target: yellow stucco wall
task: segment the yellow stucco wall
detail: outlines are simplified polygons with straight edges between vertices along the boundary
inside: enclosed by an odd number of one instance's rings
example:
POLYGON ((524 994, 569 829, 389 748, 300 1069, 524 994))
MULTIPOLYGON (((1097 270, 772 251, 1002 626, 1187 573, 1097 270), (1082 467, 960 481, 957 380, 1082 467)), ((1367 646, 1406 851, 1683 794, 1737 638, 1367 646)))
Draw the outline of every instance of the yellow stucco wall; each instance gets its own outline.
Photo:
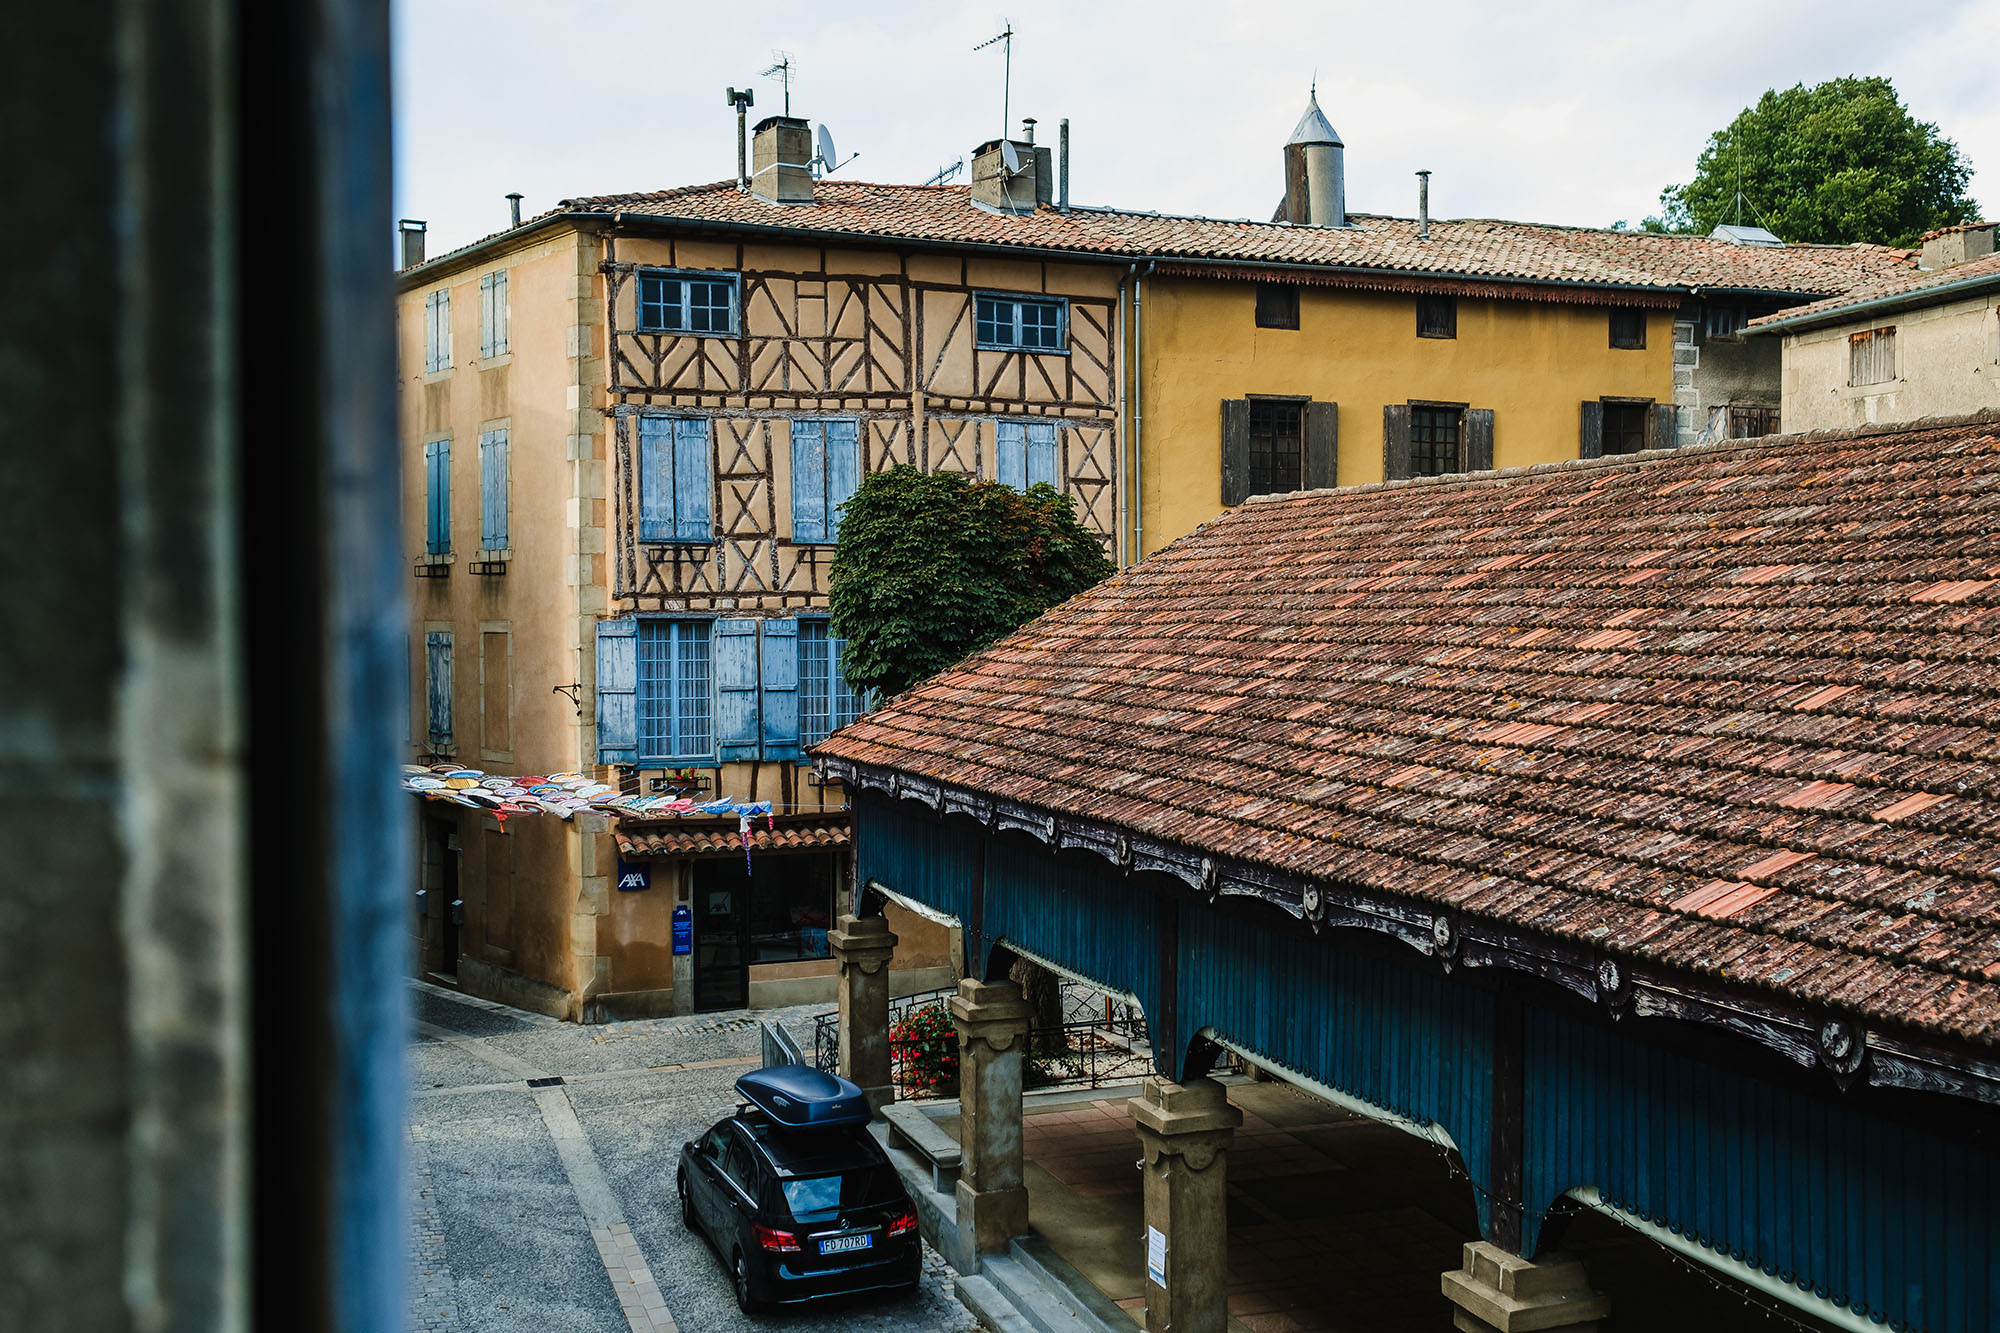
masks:
POLYGON ((2000 300, 1988 295, 1783 337, 1782 418, 1787 431, 1809 431, 1959 414, 2000 406, 2000 300), (1884 383, 1850 386, 1850 334, 1886 327, 1896 328, 1896 378, 1884 383))
POLYGON ((1456 339, 1417 338, 1415 296, 1301 287, 1299 330, 1257 328, 1254 283, 1165 277, 1146 281, 1143 300, 1143 544, 1149 553, 1220 513, 1220 403, 1249 395, 1294 395, 1338 403, 1338 481, 1344 486, 1383 480, 1382 421, 1385 404, 1430 400, 1494 410, 1494 465, 1503 468, 1577 457, 1581 402, 1606 397, 1672 401, 1672 311, 1649 310, 1644 349, 1612 349, 1606 307, 1459 298, 1456 339))

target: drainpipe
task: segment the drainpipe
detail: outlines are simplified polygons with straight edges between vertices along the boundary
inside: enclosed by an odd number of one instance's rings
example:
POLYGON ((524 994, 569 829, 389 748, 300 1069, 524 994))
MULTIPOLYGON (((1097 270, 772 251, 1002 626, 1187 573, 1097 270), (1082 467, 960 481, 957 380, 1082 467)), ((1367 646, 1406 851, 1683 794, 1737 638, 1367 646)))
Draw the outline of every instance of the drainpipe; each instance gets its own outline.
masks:
POLYGON ((1155 263, 1148 260, 1143 271, 1135 275, 1134 286, 1133 343, 1133 394, 1134 420, 1133 439, 1134 485, 1137 496, 1134 507, 1135 562, 1145 558, 1146 550, 1144 543, 1143 450, 1143 285, 1145 277, 1153 272, 1155 263))
POLYGON ((1135 260, 1120 278, 1114 343, 1118 350, 1119 362, 1116 409, 1119 428, 1118 468, 1119 502, 1119 524, 1117 540, 1117 559, 1121 570, 1130 564, 1131 481, 1130 426, 1128 415, 1127 381, 1130 374, 1127 338, 1128 318, 1126 309, 1130 285, 1139 267, 1135 260))

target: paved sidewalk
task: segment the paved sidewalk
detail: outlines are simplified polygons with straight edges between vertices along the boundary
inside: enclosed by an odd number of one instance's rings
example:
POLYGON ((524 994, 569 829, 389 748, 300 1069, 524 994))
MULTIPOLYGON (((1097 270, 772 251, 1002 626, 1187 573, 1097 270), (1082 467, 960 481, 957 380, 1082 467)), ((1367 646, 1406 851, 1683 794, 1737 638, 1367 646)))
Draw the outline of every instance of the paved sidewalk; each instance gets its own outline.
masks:
POLYGON ((775 1017, 797 1035, 820 1006, 583 1027, 559 1023, 413 981, 412 1097, 409 1130, 411 1329, 439 1333, 526 1329, 534 1333, 738 1333, 780 1321, 788 1333, 976 1332, 977 1323, 951 1293, 950 1272, 928 1251, 924 1276, 914 1295, 843 1298, 751 1319, 737 1311, 727 1275, 708 1244, 682 1227, 672 1189, 679 1148, 734 1107, 733 1080, 759 1062, 759 1020, 775 1017))

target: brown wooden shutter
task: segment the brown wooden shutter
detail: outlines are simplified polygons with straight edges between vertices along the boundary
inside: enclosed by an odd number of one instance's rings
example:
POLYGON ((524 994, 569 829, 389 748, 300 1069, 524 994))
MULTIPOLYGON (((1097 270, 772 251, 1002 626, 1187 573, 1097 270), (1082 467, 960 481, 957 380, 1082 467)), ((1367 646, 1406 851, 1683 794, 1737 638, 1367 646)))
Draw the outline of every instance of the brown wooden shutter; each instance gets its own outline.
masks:
POLYGON ((1655 403, 1648 410, 1648 425, 1647 448, 1652 449, 1668 449, 1676 447, 1678 430, 1677 411, 1673 404, 1655 403))
POLYGON ((1586 400, 1581 403, 1579 449, 1579 459, 1594 459, 1603 455, 1603 403, 1598 400, 1586 400))
POLYGON ((1338 409, 1335 403, 1314 401, 1307 404, 1304 473, 1305 489, 1323 489, 1337 486, 1337 423, 1338 409))
POLYGON ((1249 402, 1245 400, 1223 400, 1221 404, 1221 501, 1226 507, 1240 504, 1248 497, 1248 436, 1249 402))
POLYGON ((1384 449, 1384 480, 1407 479, 1411 474, 1410 456, 1411 410, 1408 404, 1389 404, 1384 407, 1383 445, 1384 449))
POLYGON ((1468 409, 1465 414, 1464 434, 1465 444, 1465 466, 1467 471, 1487 471, 1494 467, 1494 412, 1489 409, 1468 409))

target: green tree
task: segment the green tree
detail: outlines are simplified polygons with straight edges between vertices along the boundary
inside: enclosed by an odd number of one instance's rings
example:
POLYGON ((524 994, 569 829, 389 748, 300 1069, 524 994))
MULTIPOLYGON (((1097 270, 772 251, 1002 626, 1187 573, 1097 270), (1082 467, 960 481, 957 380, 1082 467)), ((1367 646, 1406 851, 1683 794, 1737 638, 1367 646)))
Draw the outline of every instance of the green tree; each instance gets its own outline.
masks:
POLYGON ((1972 172, 1968 158, 1931 123, 1918 121, 1903 105, 1889 79, 1849 77, 1767 93, 1709 138, 1690 183, 1668 187, 1662 194, 1663 222, 1668 230, 1705 233, 1726 222, 1765 226, 1788 242, 1913 244, 1925 231, 1978 218, 1978 207, 1965 191, 1972 172))
POLYGON ((841 664, 847 681, 856 689, 895 694, 977 650, 1114 572, 1097 539, 1079 524, 1070 499, 1043 483, 1025 492, 951 473, 926 474, 906 464, 868 476, 842 510, 839 540, 831 567, 831 630, 847 641, 841 664))

